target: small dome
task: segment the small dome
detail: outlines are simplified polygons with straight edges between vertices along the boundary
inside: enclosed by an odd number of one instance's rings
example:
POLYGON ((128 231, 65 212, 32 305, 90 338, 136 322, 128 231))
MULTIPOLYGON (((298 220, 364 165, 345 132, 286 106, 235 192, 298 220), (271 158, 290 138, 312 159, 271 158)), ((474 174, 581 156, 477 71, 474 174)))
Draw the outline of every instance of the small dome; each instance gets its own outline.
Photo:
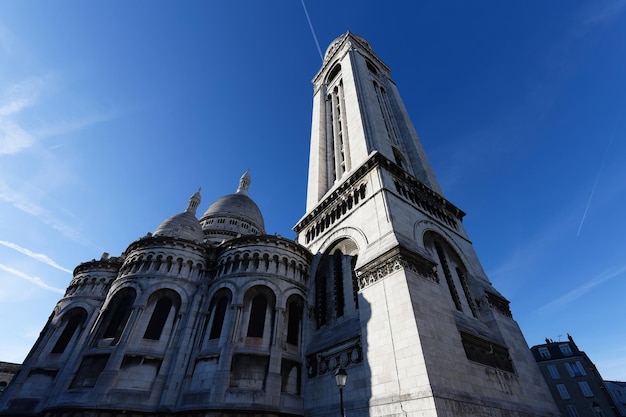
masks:
POLYGON ((183 212, 170 217, 160 224, 153 234, 155 236, 165 236, 184 239, 196 242, 202 242, 204 238, 202 228, 199 221, 196 217, 196 209, 201 201, 200 196, 200 190, 198 190, 190 199, 186 210, 183 212))
POLYGON ((330 54, 332 54, 335 50, 346 38, 351 37, 356 40, 364 46, 368 50, 373 52, 373 51, 369 43, 362 37, 348 31, 335 39, 328 47, 324 55, 325 60, 330 58, 330 54))
POLYGON ((203 242, 203 232, 200 223, 193 213, 186 211, 175 215, 167 219, 157 228, 153 234, 155 236, 165 236, 179 238, 197 242, 203 242))
POLYGON ((216 243, 242 235, 256 235, 265 234, 264 221, 261 211, 254 201, 248 195, 248 188, 250 184, 250 176, 248 172, 245 172, 240 179, 239 186, 236 193, 224 196, 215 201, 205 212, 200 218, 200 222, 206 238, 216 243))

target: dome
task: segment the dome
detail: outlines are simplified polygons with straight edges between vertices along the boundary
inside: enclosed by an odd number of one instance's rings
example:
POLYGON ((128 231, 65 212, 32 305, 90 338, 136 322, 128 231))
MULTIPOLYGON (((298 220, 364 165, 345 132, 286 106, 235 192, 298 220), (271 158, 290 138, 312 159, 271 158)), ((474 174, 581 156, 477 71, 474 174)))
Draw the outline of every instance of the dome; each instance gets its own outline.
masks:
POLYGON ((255 202, 246 194, 250 183, 250 177, 248 171, 241 177, 239 187, 236 193, 224 196, 215 201, 205 212, 200 218, 200 222, 206 236, 213 240, 219 241, 241 235, 260 234, 265 234, 264 221, 261 211, 255 202))
POLYGON ((257 228, 260 232, 264 233, 264 220, 260 210, 254 201, 246 195, 240 194, 231 194, 220 198, 210 206, 201 218, 203 220, 210 217, 231 217, 240 219, 249 222, 257 228))
POLYGON ((368 42, 362 37, 348 31, 348 32, 338 37, 330 44, 326 50, 324 55, 325 59, 330 58, 330 54, 332 54, 339 45, 349 36, 356 40, 364 46, 370 51, 372 51, 372 49, 368 42))
POLYGON ((204 240, 202 228, 199 221, 196 217, 196 209, 200 202, 200 189, 190 199, 187 209, 183 212, 172 216, 167 219, 160 224, 153 234, 153 236, 165 236, 189 240, 196 242, 201 242, 204 240))

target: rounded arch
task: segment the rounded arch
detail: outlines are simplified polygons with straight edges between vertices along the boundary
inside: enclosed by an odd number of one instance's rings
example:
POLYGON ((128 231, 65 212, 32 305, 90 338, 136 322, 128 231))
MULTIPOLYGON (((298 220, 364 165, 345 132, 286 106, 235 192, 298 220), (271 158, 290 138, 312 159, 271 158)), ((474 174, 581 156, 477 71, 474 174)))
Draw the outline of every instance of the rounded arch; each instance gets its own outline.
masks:
POLYGON ((285 312, 286 316, 285 340, 288 345, 299 346, 301 345, 302 331, 302 324, 306 303, 304 298, 299 294, 292 294, 287 298, 285 312))
POLYGON ((318 328, 335 321, 341 317, 355 313, 358 308, 358 283, 355 271, 359 250, 359 244, 353 239, 344 235, 331 243, 318 258, 315 267, 313 296, 314 300, 316 320, 318 328))
POLYGON ((339 228, 329 235, 322 241, 318 250, 321 253, 325 253, 328 249, 333 247, 339 242, 345 239, 349 239, 353 241, 358 251, 362 248, 366 248, 369 242, 366 235, 361 229, 349 226, 339 228))
POLYGON ((212 295, 207 314, 205 329, 204 333, 207 340, 220 340, 222 334, 225 321, 228 312, 228 308, 232 303, 233 295, 229 288, 222 287, 212 295))
POLYGON ((241 286, 237 284, 236 279, 224 279, 215 284, 215 286, 211 287, 208 294, 208 300, 212 300, 218 292, 224 291, 228 291, 230 294, 230 299, 233 304, 241 304, 243 301, 241 286))
POLYGON ((262 287, 267 289, 271 293, 271 297, 273 300, 274 306, 278 305, 277 303, 280 298, 280 296, 282 289, 272 280, 271 276, 264 276, 258 277, 249 280, 246 284, 242 286, 240 294, 243 294, 242 301, 245 304, 249 293, 257 287, 262 287))
POLYGON ((177 292, 169 288, 163 288, 155 291, 149 295, 146 310, 146 315, 144 318, 144 323, 149 314, 150 318, 145 326, 145 330, 143 334, 143 339, 156 340, 160 340, 163 335, 164 329, 168 329, 165 340, 172 330, 174 320, 181 305, 181 297, 177 292))
POLYGON ((246 291, 244 297, 244 313, 247 320, 244 329, 247 344, 252 344, 258 347, 269 347, 272 333, 273 333, 273 326, 276 304, 276 293, 269 287, 265 285, 255 285, 246 291))
MULTIPOLYGON (((461 259, 464 265, 471 265, 470 260, 465 255, 463 250, 452 236, 447 231, 442 229, 434 223, 428 220, 421 220, 416 222, 413 229, 413 237, 416 242, 423 242, 426 249, 430 250, 425 244, 425 237, 428 232, 437 235, 447 243, 461 259)), ((434 252, 429 251, 434 257, 434 252)))
POLYGON ((423 235, 423 240, 424 246, 433 256, 438 261, 439 267, 437 273, 444 276, 450 295, 456 309, 467 314, 477 317, 477 308, 470 287, 468 270, 460 254, 461 252, 456 250, 445 237, 433 230, 427 230, 423 235))
POLYGON ((369 71, 375 75, 378 75, 380 71, 378 69, 376 65, 370 60, 366 58, 365 57, 366 65, 369 71))
POLYGON ((128 321, 131 311, 134 306, 137 294, 137 291, 132 286, 126 286, 113 293, 106 304, 100 325, 99 330, 96 335, 97 339, 101 339, 106 340, 106 344, 113 345, 117 344, 128 321))
POLYGON ((337 77, 341 72, 341 64, 338 62, 333 65, 329 71, 325 81, 326 84, 332 83, 337 77))
POLYGON ((56 354, 61 354, 65 352, 71 341, 76 339, 84 327, 88 317, 88 313, 87 310, 81 307, 74 307, 60 315, 59 335, 56 339, 49 353, 56 354))
MULTIPOLYGON (((169 280, 157 279, 158 280, 150 279, 146 281, 148 282, 140 285, 141 291, 138 295, 136 304, 146 306, 148 306, 154 296, 160 292, 164 291, 168 291, 176 295, 178 299, 178 307, 184 310, 193 297, 191 290, 193 287, 179 283, 173 279, 169 280)), ((138 282, 142 280, 134 280, 138 282)))

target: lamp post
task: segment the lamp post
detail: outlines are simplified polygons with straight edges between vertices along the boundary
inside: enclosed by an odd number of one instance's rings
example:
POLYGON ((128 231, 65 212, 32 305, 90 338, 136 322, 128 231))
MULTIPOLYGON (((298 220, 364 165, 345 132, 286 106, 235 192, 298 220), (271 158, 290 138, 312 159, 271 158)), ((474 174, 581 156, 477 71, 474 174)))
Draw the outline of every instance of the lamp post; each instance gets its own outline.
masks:
POLYGON ((336 384, 339 389, 340 397, 340 416, 345 417, 344 413, 343 398, 343 389, 346 384, 348 374, 343 367, 339 367, 335 373, 336 384))

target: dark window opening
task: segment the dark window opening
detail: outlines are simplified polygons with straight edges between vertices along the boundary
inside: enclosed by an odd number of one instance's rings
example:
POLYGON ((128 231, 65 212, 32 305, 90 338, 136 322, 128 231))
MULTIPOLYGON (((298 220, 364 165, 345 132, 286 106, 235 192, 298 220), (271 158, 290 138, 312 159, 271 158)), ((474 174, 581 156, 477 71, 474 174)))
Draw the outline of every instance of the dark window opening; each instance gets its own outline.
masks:
POLYGON ((144 334, 144 339, 159 340, 163 330, 165 324, 170 312, 172 305, 172 300, 167 297, 159 299, 155 306, 150 320, 144 334))
POLYGON ((66 322, 65 327, 62 333, 50 353, 63 353, 67 347, 69 343, 79 327, 83 324, 86 318, 86 313, 84 310, 80 312, 71 313, 67 313, 72 315, 67 320, 63 320, 66 322))
POLYGON ((328 82, 332 82, 340 72, 341 70, 341 66, 342 65, 338 64, 330 71, 328 78, 328 82))
POLYGON ((456 269, 457 275, 461 283, 463 291, 471 311, 474 317, 478 316, 470 291, 466 273, 458 267, 456 269))
POLYGON ((374 74, 378 74, 378 72, 375 66, 368 60, 366 60, 366 63, 368 70, 374 74))
POLYGON ((247 336, 250 337, 263 337, 266 311, 267 307, 267 300, 265 296, 261 294, 254 296, 251 304, 250 315, 247 336))
POLYGON ((493 367, 509 372, 515 372, 513 366, 509 353, 507 348, 484 339, 469 334, 461 331, 461 336, 463 345, 467 358, 472 361, 485 365, 493 367))
POLYGON ((353 294, 353 298, 356 310, 357 309, 359 308, 358 299, 358 293, 359 289, 358 280, 355 269, 356 264, 357 260, 357 256, 352 256, 350 260, 351 264, 350 268, 352 277, 353 294))
POLYGON ((295 395, 300 395, 301 391, 300 387, 301 385, 301 365, 296 362, 287 360, 283 360, 281 364, 281 392, 283 392, 295 395))
POLYGON ((335 303, 336 317, 342 317, 344 314, 344 310, 345 302, 344 298, 343 279, 343 255, 340 251, 336 251, 333 256, 334 276, 334 281, 335 303))
POLYGON ((293 302, 288 306, 288 318, 287 343, 298 346, 299 342, 300 329, 301 317, 301 307, 297 303, 293 302))
POLYGON ((404 168, 404 159, 401 152, 395 147, 392 147, 395 160, 396 163, 399 167, 404 168))
POLYGON ((134 301, 134 296, 130 295, 125 295, 113 304, 112 311, 109 311, 109 315, 110 319, 102 337, 106 339, 113 338, 115 343, 118 341, 125 327, 127 321, 130 315, 132 305, 134 301))
POLYGON ((461 302, 455 285, 453 281, 449 266, 445 256, 444 250, 439 242, 434 242, 435 246, 439 259, 441 265, 448 285, 449 291, 454 302, 455 306, 458 311, 462 311, 461 302))
POLYGON ((98 376, 104 369, 108 361, 109 355, 93 355, 89 356, 85 356, 82 361, 80 366, 69 388, 82 388, 95 386, 98 376))
POLYGON ((325 275, 321 275, 316 278, 316 311, 318 328, 326 324, 327 322, 327 280, 325 275))
POLYGON ((228 301, 226 297, 222 295, 217 302, 214 309, 212 326, 210 332, 209 339, 216 339, 220 337, 225 317, 227 306, 228 301))

